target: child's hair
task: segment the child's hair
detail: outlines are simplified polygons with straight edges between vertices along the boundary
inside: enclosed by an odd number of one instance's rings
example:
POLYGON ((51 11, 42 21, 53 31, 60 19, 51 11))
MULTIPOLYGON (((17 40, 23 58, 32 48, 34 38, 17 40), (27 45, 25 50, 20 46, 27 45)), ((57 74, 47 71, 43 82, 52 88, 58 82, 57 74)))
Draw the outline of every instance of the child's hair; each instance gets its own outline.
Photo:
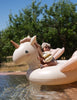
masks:
POLYGON ((42 50, 43 52, 43 50, 46 46, 49 47, 50 50, 51 45, 49 43, 43 42, 41 46, 42 50))

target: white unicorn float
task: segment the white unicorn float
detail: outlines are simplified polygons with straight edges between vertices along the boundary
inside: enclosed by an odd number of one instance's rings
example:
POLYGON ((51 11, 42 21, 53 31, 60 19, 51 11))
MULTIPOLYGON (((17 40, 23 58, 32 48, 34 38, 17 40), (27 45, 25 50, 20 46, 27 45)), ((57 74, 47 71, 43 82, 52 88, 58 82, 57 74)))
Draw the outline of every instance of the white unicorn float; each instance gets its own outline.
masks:
MULTIPOLYGON (((54 66, 49 66, 44 68, 40 68, 40 61, 38 59, 39 53, 42 54, 41 50, 38 49, 35 44, 36 42, 36 36, 31 37, 33 38, 29 38, 29 37, 24 39, 20 41, 20 45, 19 45, 13 41, 11 41, 16 48, 13 54, 13 61, 18 64, 21 64, 25 62, 25 63, 29 65, 29 70, 27 72, 27 76, 29 80, 30 81, 37 84, 44 85, 58 85, 71 83, 77 81, 77 51, 74 52, 72 56, 69 60, 57 60, 58 64, 54 66)), ((57 59, 61 54, 64 51, 58 51, 58 54, 57 52, 55 58, 57 59)))

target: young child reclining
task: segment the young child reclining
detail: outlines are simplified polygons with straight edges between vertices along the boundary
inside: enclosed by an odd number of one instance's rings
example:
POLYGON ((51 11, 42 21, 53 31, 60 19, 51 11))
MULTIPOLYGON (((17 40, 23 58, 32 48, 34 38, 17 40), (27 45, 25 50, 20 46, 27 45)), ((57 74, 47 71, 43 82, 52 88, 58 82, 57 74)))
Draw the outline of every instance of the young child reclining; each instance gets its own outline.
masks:
MULTIPOLYGON (((48 43, 42 43, 42 47, 41 45, 43 51, 43 55, 41 55, 43 56, 39 55, 39 59, 41 63, 41 67, 53 66, 57 64, 57 62, 54 58, 50 52, 50 44, 48 43)), ((40 48, 41 49, 39 45, 37 44, 36 44, 38 48, 40 48)))

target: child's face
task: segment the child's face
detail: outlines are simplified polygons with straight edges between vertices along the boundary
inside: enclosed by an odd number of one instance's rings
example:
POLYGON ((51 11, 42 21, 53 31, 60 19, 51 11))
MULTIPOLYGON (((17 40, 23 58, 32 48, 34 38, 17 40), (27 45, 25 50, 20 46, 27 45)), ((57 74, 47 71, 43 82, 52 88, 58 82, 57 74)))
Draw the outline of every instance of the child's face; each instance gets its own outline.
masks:
POLYGON ((50 49, 50 47, 46 46, 43 48, 43 51, 49 51, 50 49))

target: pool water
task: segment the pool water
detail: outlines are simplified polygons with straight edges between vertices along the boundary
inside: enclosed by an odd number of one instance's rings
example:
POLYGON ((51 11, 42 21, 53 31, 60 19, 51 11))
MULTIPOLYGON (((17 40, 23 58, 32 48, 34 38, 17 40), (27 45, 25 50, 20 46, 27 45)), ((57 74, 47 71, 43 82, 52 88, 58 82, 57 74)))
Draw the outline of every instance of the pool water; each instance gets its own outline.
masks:
POLYGON ((1 74, 0 79, 0 100, 25 100, 26 88, 28 86, 28 82, 25 75, 24 77, 23 75, 21 76, 17 75, 19 76, 13 75, 15 76, 11 75, 10 76, 6 75, 8 76, 3 75, 3 77, 1 74))
POLYGON ((77 87, 77 82, 71 84, 59 86, 42 86, 34 84, 28 82, 28 80, 27 80, 25 75, 1 75, 0 78, 0 100, 74 100, 76 99, 72 99, 69 94, 70 94, 70 91, 72 91, 72 95, 71 96, 73 96, 73 94, 75 98, 75 95, 77 92, 77 90, 75 90, 77 87))
POLYGON ((39 85, 33 84, 28 82, 28 80, 27 80, 25 75, 17 75, 19 76, 15 75, 1 75, 0 78, 0 100, 54 100, 52 99, 51 98, 53 94, 53 93, 50 94, 43 90, 45 89, 39 85))
POLYGON ((27 80, 25 75, 1 75, 0 78, 0 100, 37 100, 39 99, 35 96, 36 94, 37 92, 38 94, 38 88, 40 90, 38 87, 40 86, 35 86, 35 85, 28 82, 28 80, 27 80))

